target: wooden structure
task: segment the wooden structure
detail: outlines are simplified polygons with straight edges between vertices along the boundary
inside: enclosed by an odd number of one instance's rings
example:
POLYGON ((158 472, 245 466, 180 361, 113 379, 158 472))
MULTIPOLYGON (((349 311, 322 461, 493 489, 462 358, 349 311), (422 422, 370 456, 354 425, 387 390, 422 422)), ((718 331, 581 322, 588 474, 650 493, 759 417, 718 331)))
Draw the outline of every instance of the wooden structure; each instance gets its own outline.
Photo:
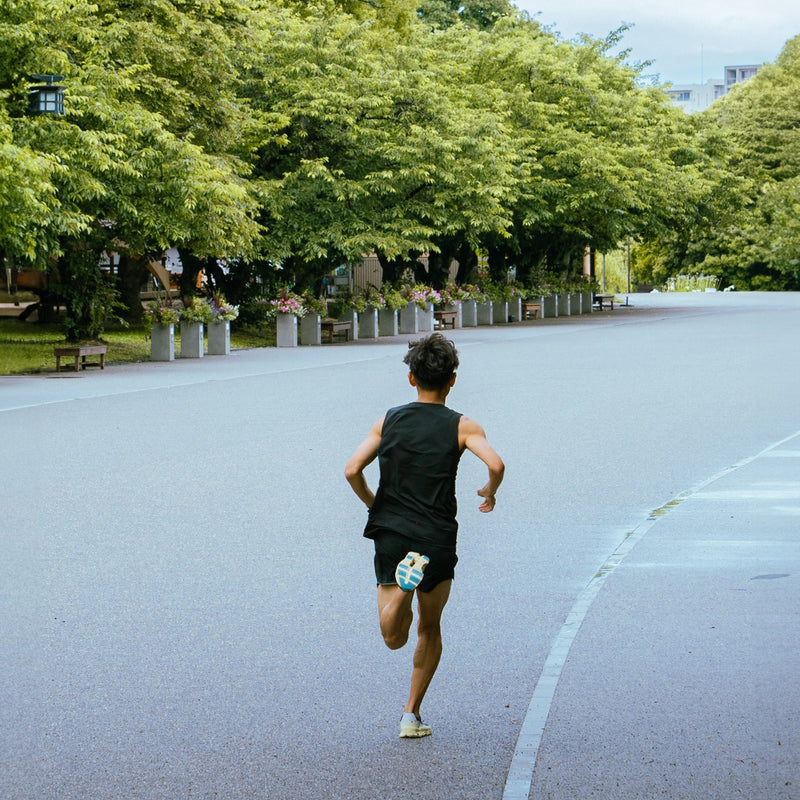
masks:
POLYGON ((99 366, 104 369, 105 356, 107 351, 107 345, 76 345, 63 347, 54 348, 54 354, 56 358, 56 372, 60 371, 61 365, 61 358, 74 358, 74 371, 78 372, 79 368, 84 369, 88 366, 99 366), (95 356, 99 356, 99 361, 86 362, 87 356, 95 356))

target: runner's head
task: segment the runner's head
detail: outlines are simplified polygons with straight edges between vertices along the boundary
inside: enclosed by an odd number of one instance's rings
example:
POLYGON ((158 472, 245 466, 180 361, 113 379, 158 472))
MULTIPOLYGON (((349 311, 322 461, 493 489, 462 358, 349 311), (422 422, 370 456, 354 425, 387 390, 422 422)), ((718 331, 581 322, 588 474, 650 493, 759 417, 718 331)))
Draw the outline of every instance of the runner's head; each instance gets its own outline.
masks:
POLYGON ((457 352, 454 343, 438 333, 434 333, 429 336, 409 343, 409 350, 404 359, 418 387, 426 391, 439 391, 449 386, 459 363, 457 352))

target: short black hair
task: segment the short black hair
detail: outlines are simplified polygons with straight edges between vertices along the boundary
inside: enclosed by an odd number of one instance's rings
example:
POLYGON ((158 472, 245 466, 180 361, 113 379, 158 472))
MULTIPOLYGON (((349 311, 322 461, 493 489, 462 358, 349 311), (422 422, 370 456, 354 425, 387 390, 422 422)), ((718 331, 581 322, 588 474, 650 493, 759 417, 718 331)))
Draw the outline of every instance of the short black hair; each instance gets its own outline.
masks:
POLYGON ((438 333, 434 333, 424 338, 416 341, 409 342, 409 350, 404 359, 419 388, 428 391, 437 391, 448 385, 459 364, 458 356, 454 343, 438 333))

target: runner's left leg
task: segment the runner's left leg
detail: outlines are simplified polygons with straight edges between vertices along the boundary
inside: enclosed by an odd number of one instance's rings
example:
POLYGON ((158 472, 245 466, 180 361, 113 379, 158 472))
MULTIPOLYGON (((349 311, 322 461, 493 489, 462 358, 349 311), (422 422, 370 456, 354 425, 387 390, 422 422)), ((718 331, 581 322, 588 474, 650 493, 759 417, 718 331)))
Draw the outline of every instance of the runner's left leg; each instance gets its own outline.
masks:
POLYGON ((414 655, 409 699, 404 709, 405 712, 412 712, 419 717, 421 703, 438 666, 442 651, 441 616, 450 594, 452 580, 445 580, 438 584, 429 592, 416 591, 419 617, 418 622, 418 640, 414 655))

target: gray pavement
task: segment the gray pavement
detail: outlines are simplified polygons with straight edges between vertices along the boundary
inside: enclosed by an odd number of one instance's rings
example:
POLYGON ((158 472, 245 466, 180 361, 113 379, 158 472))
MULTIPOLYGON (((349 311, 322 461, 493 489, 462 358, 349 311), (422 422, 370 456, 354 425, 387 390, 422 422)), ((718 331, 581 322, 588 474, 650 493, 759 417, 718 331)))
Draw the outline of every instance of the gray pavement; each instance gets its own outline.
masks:
POLYGON ((459 478, 461 563, 445 620, 445 654, 423 709, 435 732, 429 740, 400 741, 396 730, 407 687, 410 651, 387 652, 377 634, 369 543, 359 538, 364 516, 341 476, 344 461, 374 420, 387 406, 410 399, 401 360, 407 338, 292 350, 241 351, 227 357, 0 380, 0 434, 4 449, 0 585, 0 796, 17 800, 61 798, 425 798, 669 798, 800 798, 797 667, 800 485, 800 296, 722 294, 630 296, 630 307, 585 317, 453 332, 463 363, 449 404, 481 421, 509 468, 494 515, 478 515, 474 491, 485 479, 476 461, 464 457, 459 478))

